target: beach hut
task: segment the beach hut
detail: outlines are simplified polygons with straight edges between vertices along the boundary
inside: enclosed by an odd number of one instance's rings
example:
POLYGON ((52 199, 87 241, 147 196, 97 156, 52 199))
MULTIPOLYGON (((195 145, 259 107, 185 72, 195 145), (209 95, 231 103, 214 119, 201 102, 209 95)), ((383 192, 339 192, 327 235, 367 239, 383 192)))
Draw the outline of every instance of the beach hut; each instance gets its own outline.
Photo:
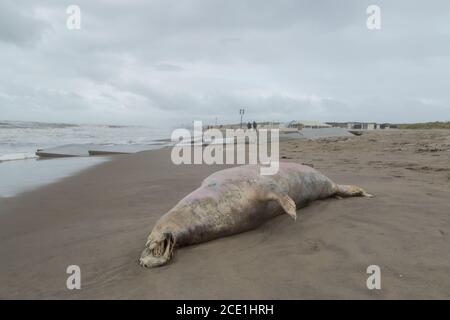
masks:
POLYGON ((303 120, 297 121, 298 120, 294 120, 290 122, 289 121, 288 128, 296 128, 300 130, 304 128, 311 129, 329 128, 333 127, 331 125, 317 121, 312 121, 308 120, 308 121, 303 120))

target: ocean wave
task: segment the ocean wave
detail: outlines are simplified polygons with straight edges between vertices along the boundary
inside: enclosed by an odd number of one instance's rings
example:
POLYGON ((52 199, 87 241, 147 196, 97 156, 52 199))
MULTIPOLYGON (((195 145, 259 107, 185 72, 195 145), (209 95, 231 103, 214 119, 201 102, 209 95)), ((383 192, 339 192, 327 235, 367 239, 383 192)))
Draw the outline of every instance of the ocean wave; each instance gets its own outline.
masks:
POLYGON ((65 128, 78 127, 78 125, 76 124, 58 123, 48 123, 36 122, 16 121, 0 121, 0 129, 52 129, 57 128, 55 129, 65 128))
POLYGON ((168 144, 167 139, 170 135, 167 128, 159 128, 132 126, 98 125, 83 124, 77 125, 69 125, 62 123, 46 123, 15 121, 0 120, 0 161, 18 160, 31 158, 35 158, 35 153, 37 149, 46 149, 69 145, 85 145, 83 144, 120 146, 121 145, 162 145, 168 144))

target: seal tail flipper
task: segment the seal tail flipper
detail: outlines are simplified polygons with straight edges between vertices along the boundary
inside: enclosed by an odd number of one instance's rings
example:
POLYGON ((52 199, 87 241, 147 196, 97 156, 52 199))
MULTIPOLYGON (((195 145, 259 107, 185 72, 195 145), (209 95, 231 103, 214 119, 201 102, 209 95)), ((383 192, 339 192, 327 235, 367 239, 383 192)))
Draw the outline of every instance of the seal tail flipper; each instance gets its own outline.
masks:
POLYGON ((352 185, 336 185, 336 190, 337 188, 335 195, 339 197, 353 197, 357 196, 368 197, 374 197, 373 195, 369 194, 362 189, 362 188, 352 185))
POLYGON ((288 194, 270 192, 268 195, 268 199, 271 200, 277 201, 284 211, 289 215, 295 220, 297 219, 296 206, 295 202, 288 194))

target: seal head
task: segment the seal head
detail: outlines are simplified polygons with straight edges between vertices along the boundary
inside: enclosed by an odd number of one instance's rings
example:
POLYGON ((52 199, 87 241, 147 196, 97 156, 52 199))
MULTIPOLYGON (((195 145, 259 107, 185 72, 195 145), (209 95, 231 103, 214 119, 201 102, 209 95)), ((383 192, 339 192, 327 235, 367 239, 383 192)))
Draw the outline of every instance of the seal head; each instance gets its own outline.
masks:
POLYGON ((140 265, 148 268, 161 266, 167 263, 172 258, 173 254, 173 250, 175 243, 174 236, 170 233, 158 233, 152 232, 139 259, 140 265))

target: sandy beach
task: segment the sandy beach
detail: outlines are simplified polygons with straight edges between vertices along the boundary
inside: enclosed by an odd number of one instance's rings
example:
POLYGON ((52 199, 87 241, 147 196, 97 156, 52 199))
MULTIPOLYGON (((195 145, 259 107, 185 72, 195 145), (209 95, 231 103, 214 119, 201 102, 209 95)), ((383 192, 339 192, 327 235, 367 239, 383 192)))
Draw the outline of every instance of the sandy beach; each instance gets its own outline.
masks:
POLYGON ((286 215, 281 215, 252 231, 202 244, 179 249, 171 264, 155 269, 146 269, 138 266, 137 259, 156 220, 186 195, 199 186, 203 178, 225 166, 191 165, 176 166, 170 162, 170 149, 154 150, 131 155, 123 155, 52 184, 9 198, 0 199, 0 299, 9 299, 241 299, 449 299, 450 292, 450 130, 376 130, 358 136, 309 140, 283 141, 280 147, 281 160, 307 164, 319 170, 340 184, 355 184, 374 194, 375 198, 330 199, 318 201, 298 211, 299 218, 295 223, 286 215), (82 290, 67 290, 66 285, 66 267, 73 264, 81 266, 82 290), (368 290, 366 286, 366 267, 374 264, 381 267, 382 290, 368 290))

